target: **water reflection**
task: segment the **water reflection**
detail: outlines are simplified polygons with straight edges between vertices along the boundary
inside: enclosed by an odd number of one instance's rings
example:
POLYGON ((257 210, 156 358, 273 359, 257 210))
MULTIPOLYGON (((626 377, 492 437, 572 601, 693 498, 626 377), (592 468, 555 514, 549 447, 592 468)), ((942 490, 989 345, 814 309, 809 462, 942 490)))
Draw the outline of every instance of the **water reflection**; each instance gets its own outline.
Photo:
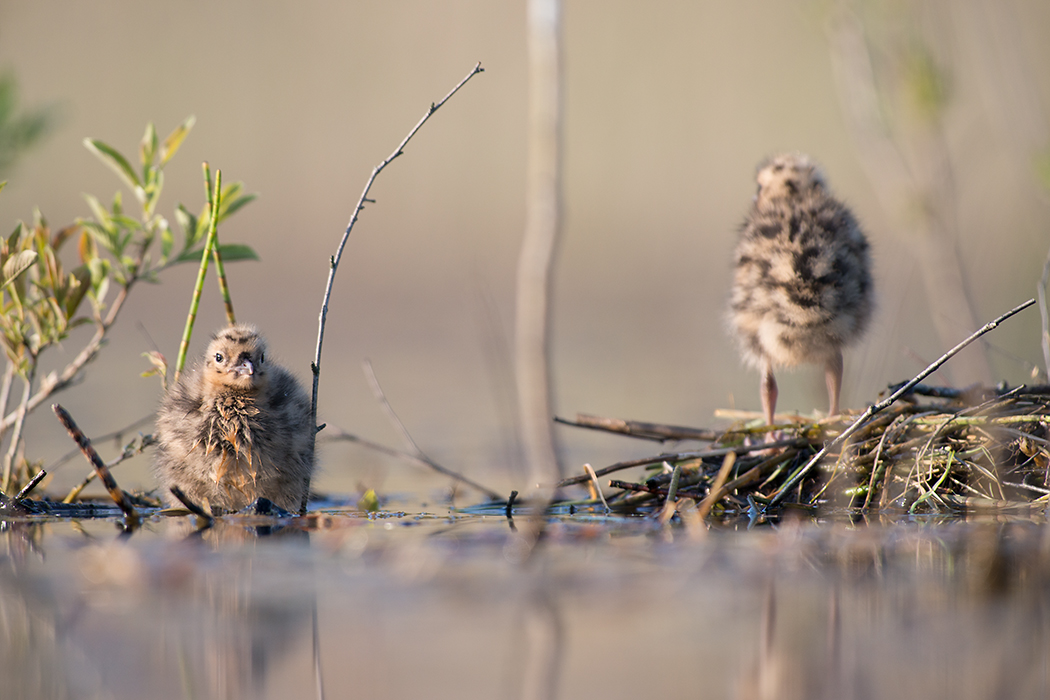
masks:
POLYGON ((629 697, 668 693, 717 698, 1046 697, 1047 690, 1049 545, 1042 518, 906 524, 788 523, 742 532, 720 531, 698 541, 683 529, 662 527, 647 517, 607 519, 584 513, 551 522, 539 550, 523 564, 508 545, 515 538, 504 518, 491 516, 417 515, 371 518, 335 511, 311 517, 309 534, 297 523, 260 537, 254 521, 228 518, 199 533, 189 518, 155 518, 131 538, 122 540, 113 521, 3 523, 0 589, 0 672, 6 697, 82 698, 319 697, 355 696, 453 698, 629 697))

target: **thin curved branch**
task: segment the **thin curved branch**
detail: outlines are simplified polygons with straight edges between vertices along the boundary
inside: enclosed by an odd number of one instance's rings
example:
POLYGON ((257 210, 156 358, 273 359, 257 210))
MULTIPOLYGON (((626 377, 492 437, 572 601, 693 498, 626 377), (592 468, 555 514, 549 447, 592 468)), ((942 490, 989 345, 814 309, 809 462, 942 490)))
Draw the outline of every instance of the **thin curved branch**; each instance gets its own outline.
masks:
POLYGON ((314 361, 312 366, 313 384, 311 415, 316 426, 317 402, 322 349, 326 319, 335 276, 339 264, 346 244, 353 229, 366 202, 370 202, 368 195, 377 176, 395 159, 404 153, 404 148, 426 121, 458 91, 474 75, 484 71, 479 62, 447 95, 438 102, 432 104, 426 113, 391 154, 374 168, 366 183, 334 256, 330 257, 330 268, 319 319, 319 328, 314 361))
MULTIPOLYGON (((328 308, 337 269, 347 242, 353 229, 366 202, 373 202, 367 198, 371 188, 377 176, 395 159, 403 154, 405 147, 427 120, 474 76, 484 70, 479 62, 450 92, 437 103, 433 103, 425 114, 391 154, 374 168, 366 183, 334 256, 330 257, 330 268, 319 318, 319 327, 314 360, 311 367, 313 377, 311 407, 311 418, 313 425, 317 426, 317 408, 322 349, 328 308)), ((304 513, 309 490, 309 480, 307 480, 304 501, 300 510, 304 513)))
POLYGON ((414 453, 389 447, 352 434, 345 431, 340 431, 329 436, 328 440, 337 440, 357 443, 368 448, 386 455, 407 460, 434 470, 454 480, 462 483, 478 491, 493 500, 499 501, 504 498, 499 493, 449 469, 435 462, 424 454, 420 453, 414 453))

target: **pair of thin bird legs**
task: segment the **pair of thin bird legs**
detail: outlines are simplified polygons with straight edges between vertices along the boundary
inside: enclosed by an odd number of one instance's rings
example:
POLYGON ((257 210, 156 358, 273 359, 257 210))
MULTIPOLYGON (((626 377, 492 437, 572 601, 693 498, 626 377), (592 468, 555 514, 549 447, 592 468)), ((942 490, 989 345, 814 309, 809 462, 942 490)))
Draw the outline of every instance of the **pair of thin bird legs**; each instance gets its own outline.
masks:
MULTIPOLYGON (((839 415, 839 401, 843 371, 843 359, 841 351, 836 350, 832 356, 828 358, 825 364, 825 375, 829 398, 829 417, 839 415)), ((761 400, 766 419, 768 425, 773 425, 775 421, 775 411, 778 394, 778 388, 771 364, 766 361, 762 366, 761 389, 761 400)))

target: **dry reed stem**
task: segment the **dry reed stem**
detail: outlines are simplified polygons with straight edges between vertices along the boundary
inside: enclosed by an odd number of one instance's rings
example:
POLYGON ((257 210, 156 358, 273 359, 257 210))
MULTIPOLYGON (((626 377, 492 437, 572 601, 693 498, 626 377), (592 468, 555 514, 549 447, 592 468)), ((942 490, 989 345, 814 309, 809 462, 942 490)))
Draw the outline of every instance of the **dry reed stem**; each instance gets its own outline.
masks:
POLYGON ((89 440, 78 427, 68 412, 58 404, 53 404, 52 408, 59 420, 80 448, 85 457, 98 473, 100 479, 106 488, 108 493, 124 513, 126 527, 130 530, 136 528, 140 522, 139 516, 124 493, 113 478, 111 473, 92 446, 89 440))
POLYGON ((698 516, 701 522, 703 522, 712 508, 724 495, 723 488, 730 472, 736 461, 736 453, 730 452, 725 457, 721 467, 708 495, 700 504, 698 508, 698 516))
POLYGON ((590 464, 584 464, 584 469, 591 479, 596 498, 600 500, 607 513, 610 509, 608 503, 605 498, 603 493, 596 473, 590 464))

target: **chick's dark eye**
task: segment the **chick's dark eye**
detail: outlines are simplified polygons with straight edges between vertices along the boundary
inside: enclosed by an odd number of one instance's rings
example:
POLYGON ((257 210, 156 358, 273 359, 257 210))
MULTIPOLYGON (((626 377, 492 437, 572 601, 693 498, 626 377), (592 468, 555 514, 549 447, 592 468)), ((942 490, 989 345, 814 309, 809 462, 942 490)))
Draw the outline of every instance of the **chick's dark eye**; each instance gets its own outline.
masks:
POLYGON ((224 357, 222 353, 216 353, 215 356, 215 360, 217 363, 221 363, 224 361, 224 357))
POLYGON ((259 359, 259 361, 258 361, 260 365, 264 363, 265 358, 264 354, 260 354, 259 359))

